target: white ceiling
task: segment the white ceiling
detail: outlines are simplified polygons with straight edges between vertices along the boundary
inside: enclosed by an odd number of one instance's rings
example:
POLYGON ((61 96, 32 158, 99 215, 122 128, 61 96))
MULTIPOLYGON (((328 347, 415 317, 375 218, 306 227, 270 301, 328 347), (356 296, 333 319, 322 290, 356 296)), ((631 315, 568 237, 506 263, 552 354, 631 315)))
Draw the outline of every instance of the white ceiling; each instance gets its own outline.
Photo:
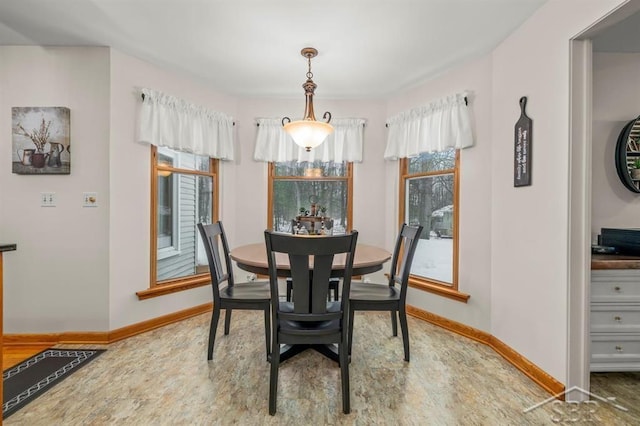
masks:
POLYGON ((312 63, 317 96, 328 98, 360 98, 383 97, 407 89, 467 60, 488 53, 542 5, 544 0, 260 0, 0 0, 0 45, 81 45, 110 46, 122 52, 199 79, 219 91, 235 96, 276 97, 302 96, 307 65, 299 50, 312 45, 320 51, 312 63))

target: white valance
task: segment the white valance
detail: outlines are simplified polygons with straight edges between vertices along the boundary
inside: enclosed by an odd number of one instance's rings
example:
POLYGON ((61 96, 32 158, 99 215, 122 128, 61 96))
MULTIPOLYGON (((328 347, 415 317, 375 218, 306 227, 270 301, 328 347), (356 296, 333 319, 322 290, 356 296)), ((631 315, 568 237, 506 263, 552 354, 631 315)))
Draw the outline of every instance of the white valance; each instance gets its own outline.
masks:
POLYGON ((473 140, 470 115, 466 100, 467 93, 460 93, 432 102, 425 106, 414 108, 396 115, 388 120, 388 136, 386 149, 384 155, 384 159, 394 159, 417 156, 421 153, 443 151, 450 148, 460 149, 473 146, 473 140))
POLYGON ((234 156, 233 133, 233 119, 225 114, 209 110, 155 90, 144 88, 141 91, 143 100, 138 123, 139 141, 180 151, 226 160, 233 160, 234 156))
POLYGON ((256 137, 256 144, 253 158, 258 161, 273 162, 299 161, 346 162, 361 162, 363 153, 363 140, 365 119, 357 118, 339 118, 331 121, 334 130, 321 145, 308 152, 303 148, 297 145, 283 129, 281 118, 260 118, 256 120, 258 125, 256 137))

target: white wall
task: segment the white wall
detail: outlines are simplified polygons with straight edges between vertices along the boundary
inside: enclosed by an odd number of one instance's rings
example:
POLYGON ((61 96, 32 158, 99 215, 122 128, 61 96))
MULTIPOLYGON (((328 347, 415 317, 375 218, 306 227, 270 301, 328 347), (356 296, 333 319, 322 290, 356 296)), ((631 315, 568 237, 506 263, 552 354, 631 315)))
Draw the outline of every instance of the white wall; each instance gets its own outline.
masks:
POLYGON ((0 237, 4 242, 17 243, 18 250, 5 258, 4 327, 7 333, 21 333, 73 331, 102 331, 108 329, 109 279, 109 172, 108 168, 109 134, 109 50, 105 48, 0 47, 0 196, 0 237), (11 109, 15 106, 62 106, 70 108, 71 175, 18 175, 11 172, 12 150, 11 109), (86 191, 98 192, 99 208, 82 208, 82 194, 86 191), (56 192, 57 207, 40 207, 40 192, 56 192))
MULTIPOLYGON (((232 116, 236 116, 236 100, 213 91, 191 78, 162 70, 147 63, 111 49, 111 132, 109 156, 110 160, 110 189, 111 207, 109 212, 110 240, 109 329, 114 329, 188 308, 211 301, 211 288, 207 286, 140 301, 134 292, 149 288, 150 238, 150 147, 136 141, 136 116, 141 100, 137 88, 146 87, 162 91, 190 102, 232 116)), ((235 191, 235 185, 226 176, 228 165, 222 166, 223 176, 220 188, 220 200, 222 207, 222 221, 233 211, 229 209, 227 196, 235 191)))
POLYGON ((491 330, 493 334, 557 379, 565 382, 567 369, 568 226, 569 126, 569 41, 624 1, 618 0, 588 0, 577 2, 550 0, 498 47, 493 51, 492 186, 492 274, 491 330), (532 187, 513 188, 513 128, 519 116, 518 99, 528 95, 527 113, 533 120, 533 156, 532 187))
MULTIPOLYGON (((491 159, 492 140, 491 135, 491 105, 492 97, 491 76, 492 68, 490 56, 485 57, 466 63, 447 73, 407 92, 392 98, 388 103, 388 117, 398 113, 452 94, 466 91, 470 92, 469 103, 474 125, 473 129, 475 145, 471 148, 462 150, 460 161, 461 167, 460 188, 459 291, 472 295, 466 304, 419 290, 411 288, 408 295, 408 303, 417 307, 488 332, 490 331, 491 289, 491 273, 490 269, 491 251, 490 241, 491 231, 491 172, 492 168, 491 159)), ((390 161, 387 168, 387 179, 398 181, 398 161, 390 161)), ((398 218, 398 203, 395 202, 390 224, 398 218)), ((398 200, 398 184, 393 187, 391 199, 398 200)))
POLYGON ((640 226, 640 196, 626 188, 618 177, 615 165, 615 150, 618 136, 626 123, 640 115, 640 53, 601 53, 593 54, 593 99, 592 190, 592 235, 598 235, 602 227, 611 227, 636 228, 640 226))

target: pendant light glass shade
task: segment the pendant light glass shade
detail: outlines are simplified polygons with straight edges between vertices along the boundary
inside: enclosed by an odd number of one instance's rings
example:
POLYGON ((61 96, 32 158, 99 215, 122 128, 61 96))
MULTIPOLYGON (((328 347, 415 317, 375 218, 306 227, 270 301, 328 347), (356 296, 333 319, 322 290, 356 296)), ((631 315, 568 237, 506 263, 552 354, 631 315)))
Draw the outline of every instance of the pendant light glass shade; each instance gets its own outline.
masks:
POLYGON ((333 127, 327 123, 316 121, 304 120, 300 120, 285 124, 284 129, 292 138, 296 144, 304 148, 308 151, 322 144, 329 134, 333 133, 333 127))
POLYGON ((331 119, 331 113, 325 112, 323 117, 327 122, 320 122, 315 119, 313 104, 313 97, 316 86, 312 79, 313 75, 311 71, 311 59, 317 55, 317 49, 308 47, 301 50, 302 56, 306 57, 308 61, 307 81, 302 85, 305 90, 305 108, 304 119, 292 122, 287 116, 282 119, 282 123, 285 131, 291 136, 295 143, 309 151, 323 143, 327 136, 333 132, 333 128, 329 123, 331 119))

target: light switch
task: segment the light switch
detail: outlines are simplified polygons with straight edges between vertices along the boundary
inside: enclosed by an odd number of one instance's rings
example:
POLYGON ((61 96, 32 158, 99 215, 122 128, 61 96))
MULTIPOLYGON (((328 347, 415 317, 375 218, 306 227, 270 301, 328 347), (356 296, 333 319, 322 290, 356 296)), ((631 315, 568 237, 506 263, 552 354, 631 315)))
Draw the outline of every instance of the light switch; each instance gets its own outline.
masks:
POLYGON ((55 207, 56 205, 56 194, 53 192, 42 192, 41 195, 41 207, 55 207))

